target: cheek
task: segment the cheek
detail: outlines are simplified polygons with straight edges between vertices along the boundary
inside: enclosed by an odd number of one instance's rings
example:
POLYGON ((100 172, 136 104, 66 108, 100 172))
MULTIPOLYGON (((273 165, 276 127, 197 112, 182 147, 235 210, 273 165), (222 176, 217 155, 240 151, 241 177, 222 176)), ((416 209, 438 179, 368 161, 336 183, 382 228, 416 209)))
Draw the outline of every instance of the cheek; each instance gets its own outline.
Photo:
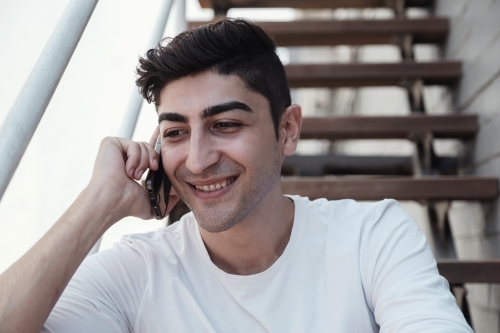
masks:
POLYGON ((186 147, 178 146, 174 147, 166 147, 162 149, 162 160, 164 169, 168 177, 172 180, 174 176, 175 170, 185 161, 187 149, 186 147))
POLYGON ((263 135, 249 135, 245 136, 242 136, 236 139, 230 140, 221 140, 216 146, 220 148, 220 152, 235 162, 244 166, 249 171, 247 167, 264 163, 267 159, 272 159, 276 153, 276 141, 274 135, 269 138, 263 135))

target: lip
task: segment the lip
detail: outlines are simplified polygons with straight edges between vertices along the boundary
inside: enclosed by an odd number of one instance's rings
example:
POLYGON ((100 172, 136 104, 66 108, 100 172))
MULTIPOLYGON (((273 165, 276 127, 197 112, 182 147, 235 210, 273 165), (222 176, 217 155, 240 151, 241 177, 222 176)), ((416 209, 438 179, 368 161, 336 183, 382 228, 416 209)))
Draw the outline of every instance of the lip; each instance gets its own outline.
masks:
POLYGON ((208 200, 220 198, 230 191, 233 186, 238 180, 239 176, 228 176, 230 177, 225 177, 217 179, 211 179, 207 181, 197 181, 193 183, 191 182, 186 182, 193 193, 195 197, 204 200, 208 200), (207 192, 196 189, 195 185, 202 186, 217 183, 229 178, 232 178, 235 177, 232 183, 221 189, 213 191, 207 192))
POLYGON ((188 181, 184 181, 190 185, 195 186, 202 186, 209 185, 221 182, 224 180, 234 178, 235 181, 238 177, 238 175, 231 175, 227 176, 218 178, 214 178, 206 180, 188 181))

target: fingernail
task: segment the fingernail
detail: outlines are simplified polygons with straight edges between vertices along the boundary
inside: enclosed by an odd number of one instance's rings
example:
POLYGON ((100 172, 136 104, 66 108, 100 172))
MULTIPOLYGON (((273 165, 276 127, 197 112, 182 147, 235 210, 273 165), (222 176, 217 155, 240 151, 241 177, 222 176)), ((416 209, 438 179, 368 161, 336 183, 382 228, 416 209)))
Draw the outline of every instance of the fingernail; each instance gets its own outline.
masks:
POLYGON ((136 178, 138 178, 141 177, 144 171, 142 168, 141 170, 137 171, 137 173, 138 177, 136 178))

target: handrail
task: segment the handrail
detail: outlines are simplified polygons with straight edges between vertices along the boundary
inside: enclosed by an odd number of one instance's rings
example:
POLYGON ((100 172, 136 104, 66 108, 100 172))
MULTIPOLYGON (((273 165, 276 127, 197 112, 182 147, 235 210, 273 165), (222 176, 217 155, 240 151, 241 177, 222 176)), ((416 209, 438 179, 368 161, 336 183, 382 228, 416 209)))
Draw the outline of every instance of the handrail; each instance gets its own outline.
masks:
POLYGON ((4 194, 51 99, 97 4, 98 0, 72 0, 68 5, 42 52, 29 76, 8 113, 0 129, 0 202, 4 194))
MULTIPOLYGON (((131 90, 127 108, 125 112, 124 119, 118 132, 118 136, 123 138, 132 139, 138 119, 144 98, 139 94, 136 86, 134 85, 131 90)), ((149 40, 146 45, 146 49, 154 48, 163 35, 174 0, 164 0, 162 4, 154 27, 149 40)), ((180 7, 180 14, 185 21, 185 0, 177 0, 180 7)), ((91 255, 98 252, 102 240, 102 236, 88 253, 91 255)))
MULTIPOLYGON (((134 85, 131 90, 128 105, 120 128, 117 135, 124 138, 131 139, 133 135, 142 105, 143 99, 142 95, 138 93, 137 87, 134 85)), ((146 45, 146 50, 150 49, 155 47, 162 37, 165 29, 174 0, 164 0, 159 11, 157 19, 150 37, 146 45)))

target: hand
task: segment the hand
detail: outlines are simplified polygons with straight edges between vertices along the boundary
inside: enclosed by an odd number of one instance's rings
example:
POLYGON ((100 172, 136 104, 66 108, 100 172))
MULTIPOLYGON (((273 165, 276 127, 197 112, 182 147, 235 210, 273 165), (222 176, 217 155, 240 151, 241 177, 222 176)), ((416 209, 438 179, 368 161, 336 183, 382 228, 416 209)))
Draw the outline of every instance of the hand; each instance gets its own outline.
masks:
MULTIPOLYGON (((62 292, 77 269, 97 241, 111 225, 126 216, 136 216, 144 219, 152 217, 151 208, 145 190, 133 179, 140 179, 143 173, 149 168, 157 171, 159 155, 152 148, 160 131, 157 127, 149 143, 141 143, 119 138, 107 138, 102 141, 96 160, 92 177, 87 187, 45 235, 20 259, 0 275, 0 332, 40 332, 44 324, 62 292)), ((175 195, 170 195, 167 214, 179 198, 175 195)))
MULTIPOLYGON (((158 126, 152 136, 149 143, 143 142, 136 142, 126 139, 109 137, 102 140, 95 163, 92 177, 87 188, 98 194, 98 198, 100 206, 109 210, 110 215, 109 221, 113 223, 127 216, 133 216, 148 220, 153 217, 147 193, 135 180, 139 180, 147 169, 158 170, 159 156, 153 149, 159 132, 158 126)), ((167 209, 167 214, 179 199, 176 195, 171 195, 167 209)))

